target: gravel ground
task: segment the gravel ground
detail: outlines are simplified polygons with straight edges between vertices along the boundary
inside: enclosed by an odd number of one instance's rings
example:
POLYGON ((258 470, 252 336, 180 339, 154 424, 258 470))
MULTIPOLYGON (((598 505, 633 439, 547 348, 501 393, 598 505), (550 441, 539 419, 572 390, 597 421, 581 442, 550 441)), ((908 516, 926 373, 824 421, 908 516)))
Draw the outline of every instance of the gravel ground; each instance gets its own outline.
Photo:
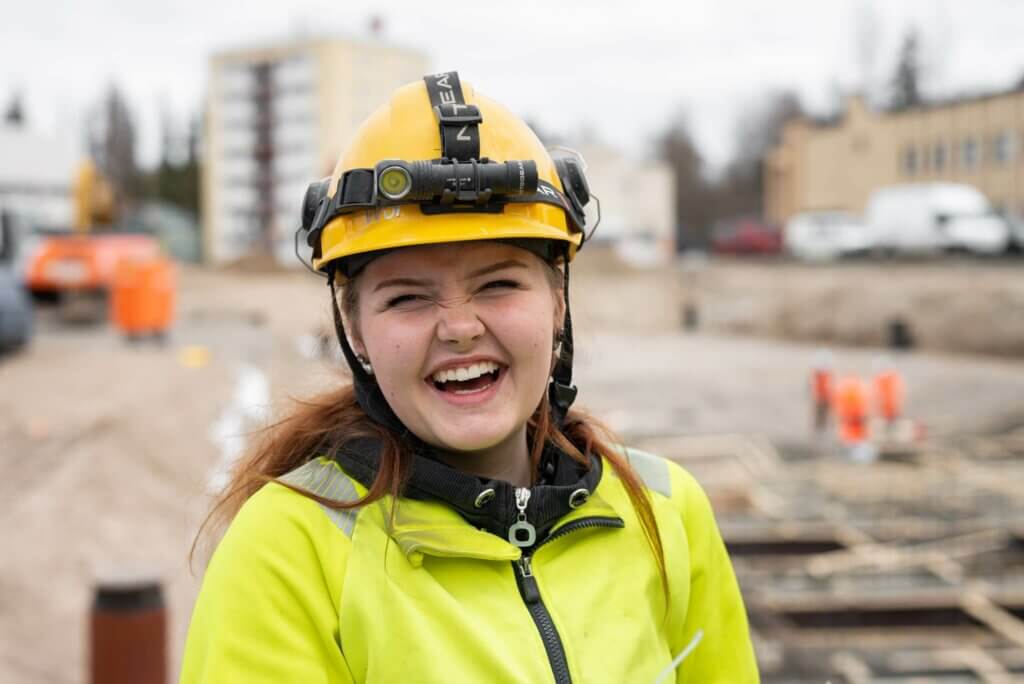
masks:
MULTIPOLYGON (((339 368, 328 359, 307 357, 298 338, 330 328, 325 285, 308 274, 270 274, 186 269, 181 272, 178 325, 165 344, 126 344, 108 327, 68 327, 44 310, 29 351, 0 361, 0 497, 4 502, 1 528, 6 552, 0 560, 0 682, 83 682, 87 669, 86 621, 94 581, 123 571, 146 572, 163 579, 171 618, 171 665, 174 676, 202 563, 189 573, 188 549, 210 500, 206 484, 224 455, 211 434, 235 404, 242 372, 256 367, 265 373, 274 412, 284 409, 288 396, 303 396, 344 378, 339 368), (194 369, 182 363, 182 349, 199 344, 209 352, 209 362, 194 369)), ((581 402, 639 446, 676 435, 742 433, 765 437, 778 444, 806 444, 810 417, 807 396, 808 375, 815 349, 812 344, 753 339, 717 334, 724 326, 705 326, 708 331, 690 335, 679 330, 680 303, 687 292, 676 270, 636 274, 598 259, 577 269, 574 290, 581 402)), ((908 380, 909 412, 936 434, 974 434, 1024 419, 1024 365, 1010 360, 920 352, 896 360, 908 380)), ((743 291, 755 299, 776 279, 795 282, 791 271, 772 276, 768 266, 736 266, 732 276, 707 269, 702 274, 723 302, 727 292, 743 291)), ((878 350, 836 348, 835 365, 844 372, 869 373, 878 350)), ((991 277, 995 287, 1020 288, 1003 265, 991 277)), ((807 288, 814 293, 829 269, 809 271, 807 288)), ((701 316, 715 321, 714 297, 704 294, 701 316)), ((1021 331, 1003 320, 990 323, 1021 331)))

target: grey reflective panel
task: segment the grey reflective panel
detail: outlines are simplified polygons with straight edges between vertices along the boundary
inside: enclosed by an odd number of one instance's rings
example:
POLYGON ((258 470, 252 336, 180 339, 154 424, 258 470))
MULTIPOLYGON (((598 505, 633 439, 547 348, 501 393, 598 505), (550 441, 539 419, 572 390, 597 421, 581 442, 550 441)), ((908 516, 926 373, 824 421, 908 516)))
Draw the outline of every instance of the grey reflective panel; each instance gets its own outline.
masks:
POLYGON ((671 497, 671 481, 667 462, 661 457, 631 448, 626 448, 625 452, 630 464, 640 477, 648 488, 667 497, 671 497))
MULTIPOLYGON (((343 502, 356 501, 360 497, 350 479, 333 464, 314 459, 281 477, 279 481, 332 500, 343 502)), ((325 513, 347 536, 351 537, 355 524, 359 509, 339 510, 320 504, 325 513)))

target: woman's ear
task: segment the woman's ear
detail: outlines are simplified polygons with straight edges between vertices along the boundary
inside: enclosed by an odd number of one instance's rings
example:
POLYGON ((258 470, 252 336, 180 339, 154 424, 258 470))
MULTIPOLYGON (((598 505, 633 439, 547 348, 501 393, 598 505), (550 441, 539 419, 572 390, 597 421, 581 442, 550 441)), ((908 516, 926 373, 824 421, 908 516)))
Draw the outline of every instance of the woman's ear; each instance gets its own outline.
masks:
POLYGON ((364 344, 361 337, 356 330, 352 330, 349 335, 350 343, 354 352, 361 358, 369 358, 364 344))

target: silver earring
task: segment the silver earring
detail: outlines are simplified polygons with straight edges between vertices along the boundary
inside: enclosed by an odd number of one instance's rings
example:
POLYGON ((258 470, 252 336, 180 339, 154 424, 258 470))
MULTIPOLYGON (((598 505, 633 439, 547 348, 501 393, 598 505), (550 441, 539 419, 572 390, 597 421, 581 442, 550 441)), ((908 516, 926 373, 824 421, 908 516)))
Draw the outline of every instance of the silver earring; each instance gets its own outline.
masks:
POLYGON ((369 375, 374 375, 372 366, 367 358, 358 354, 356 357, 358 362, 365 372, 369 375))

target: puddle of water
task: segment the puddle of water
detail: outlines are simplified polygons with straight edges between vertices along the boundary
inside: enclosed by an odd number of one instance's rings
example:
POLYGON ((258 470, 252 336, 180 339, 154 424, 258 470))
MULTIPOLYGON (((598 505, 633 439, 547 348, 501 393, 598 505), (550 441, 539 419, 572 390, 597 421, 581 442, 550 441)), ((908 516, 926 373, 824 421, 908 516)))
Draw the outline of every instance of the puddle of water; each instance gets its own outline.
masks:
POLYGON ((219 494, 228 485, 231 470, 246 447, 248 432, 261 425, 265 424, 270 412, 270 391, 268 379, 263 371, 257 367, 247 364, 239 364, 236 371, 236 385, 231 401, 210 427, 209 437, 219 447, 221 455, 219 460, 210 473, 207 480, 207 489, 212 494, 219 494))

